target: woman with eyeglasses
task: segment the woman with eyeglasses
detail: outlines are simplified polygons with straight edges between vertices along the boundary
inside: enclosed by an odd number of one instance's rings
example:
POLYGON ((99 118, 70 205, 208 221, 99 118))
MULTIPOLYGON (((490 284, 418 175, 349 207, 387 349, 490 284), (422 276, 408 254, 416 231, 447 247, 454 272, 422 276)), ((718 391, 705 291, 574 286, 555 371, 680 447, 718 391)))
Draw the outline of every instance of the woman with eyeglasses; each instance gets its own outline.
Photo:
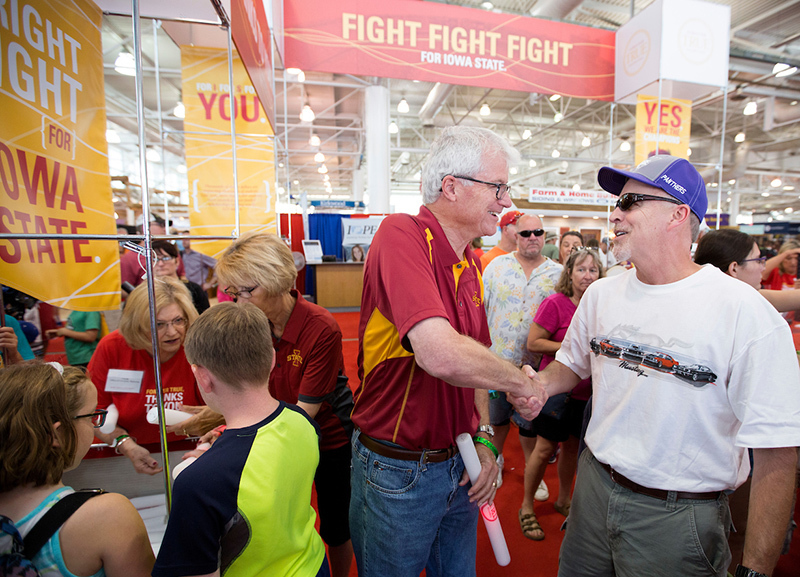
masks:
POLYGON ((193 282, 180 279, 178 272, 180 261, 180 256, 177 247, 169 241, 163 240, 159 240, 152 243, 152 248, 155 254, 155 258, 153 270, 156 277, 164 277, 168 276, 180 280, 187 288, 191 295, 192 301, 198 313, 201 314, 210 307, 208 296, 201 286, 193 282))
MULTIPOLYGON (((50 364, 16 365, 0 372, 0 514, 10 518, 23 539, 52 506, 75 491, 62 482, 62 473, 79 465, 90 447, 97 427, 102 426, 106 411, 97 411, 97 391, 83 370, 75 367, 56 367, 50 364)), ((118 577, 145 577, 151 573, 154 557, 143 521, 131 503, 120 494, 104 493, 88 500, 76 510, 30 559, 41 575, 48 577, 83 575, 118 577)))
MULTIPOLYGON (((748 284, 759 291, 779 312, 785 313, 800 309, 800 291, 773 289, 760 289, 766 264, 770 261, 765 257, 761 257, 759 248, 755 240, 749 235, 734 229, 722 229, 708 232, 700 240, 696 249, 694 259, 697 264, 712 264, 723 272, 748 284)), ((785 253, 791 248, 782 249, 785 253)))
MULTIPOLYGON (((539 438, 525 469, 526 486, 536 487, 543 477, 550 457, 561 442, 561 451, 557 464, 559 484, 559 492, 554 505, 555 510, 566 517, 570 510, 572 486, 577 466, 578 448, 584 410, 591 395, 591 379, 583 379, 572 391, 562 415, 556 417, 545 413, 547 405, 533 423, 539 438)), ((555 293, 547 297, 538 308, 528 336, 527 347, 529 351, 542 354, 540 371, 553 361, 584 293, 593 282, 605 276, 598 252, 587 248, 580 248, 573 251, 567 258, 560 277, 555 287, 555 293)), ((527 519, 529 530, 524 535, 533 540, 544 540, 544 533, 537 521, 533 510, 534 498, 526 492, 520 512, 520 522, 527 519)))
MULTIPOLYGON (((710 264, 717 267, 723 272, 748 284, 759 291, 778 312, 785 313, 800 310, 800 290, 760 289, 767 258, 760 256, 760 250, 755 240, 748 234, 732 229, 722 229, 708 232, 700 240, 696 249, 694 259, 697 264, 710 264)), ((736 530, 731 532, 728 540, 732 555, 730 571, 734 571, 736 567, 742 560, 748 513, 751 480, 749 477, 729 498, 732 523, 736 530)), ((800 244, 790 245, 788 240, 781 249, 784 255, 794 252, 800 244)), ((750 450, 751 465, 752 467, 752 450, 750 450)), ((794 282, 794 273, 790 277, 794 282)))
MULTIPOLYGON (((89 372, 98 392, 99 407, 106 408, 113 403, 119 414, 116 428, 109 435, 97 431, 97 437, 111 446, 116 452, 128 458, 137 472, 152 475, 159 473, 163 468, 150 452, 160 452, 159 426, 147 423, 146 413, 157 404, 147 286, 143 283, 129 295, 118 329, 102 338, 89 364, 89 372)), ((188 291, 180 280, 170 277, 154 278, 157 340, 165 408, 180 410, 183 405, 199 405, 203 403, 190 366, 184 355, 183 344, 187 329, 198 316, 188 291)), ((173 433, 167 436, 171 450, 192 449, 192 445, 173 433)))

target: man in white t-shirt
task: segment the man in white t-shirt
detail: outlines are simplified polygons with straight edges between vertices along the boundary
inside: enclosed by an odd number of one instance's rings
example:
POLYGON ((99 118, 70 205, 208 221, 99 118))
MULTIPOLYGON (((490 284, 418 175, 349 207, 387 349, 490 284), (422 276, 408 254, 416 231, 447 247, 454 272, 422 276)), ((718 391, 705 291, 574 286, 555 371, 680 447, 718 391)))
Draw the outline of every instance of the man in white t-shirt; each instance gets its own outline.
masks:
POLYGON ((559 577, 619 575, 724 576, 731 558, 726 539, 731 521, 725 493, 746 480, 750 468, 746 448, 755 449, 751 496, 744 556, 736 577, 770 575, 779 556, 790 514, 800 433, 800 373, 789 328, 768 302, 749 286, 709 266, 702 267, 691 261, 690 248, 708 204, 703 178, 687 160, 665 155, 651 157, 630 172, 604 167, 598 173, 599 185, 620 198, 611 217, 615 232, 614 251, 619 261, 631 260, 636 268, 612 278, 596 281, 586 292, 554 362, 538 375, 550 395, 569 390, 582 378, 593 377, 593 413, 586 435, 587 450, 582 454, 567 530, 560 554, 559 577))

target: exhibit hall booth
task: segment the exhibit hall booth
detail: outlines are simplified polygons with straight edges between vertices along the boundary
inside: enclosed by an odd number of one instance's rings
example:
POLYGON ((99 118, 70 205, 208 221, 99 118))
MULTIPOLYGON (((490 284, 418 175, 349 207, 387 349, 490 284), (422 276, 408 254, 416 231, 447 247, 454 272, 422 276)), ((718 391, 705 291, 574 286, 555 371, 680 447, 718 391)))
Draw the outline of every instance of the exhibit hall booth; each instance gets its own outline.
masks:
MULTIPOLYGON (((541 217, 548 236, 578 230, 587 241, 614 240, 610 217, 618 198, 601 190, 595 176, 602 165, 628 170, 657 153, 689 158, 705 179, 709 202, 705 222, 710 228, 733 227, 764 241, 780 241, 800 233, 800 74, 800 19, 796 3, 773 0, 643 0, 444 2, 405 0, 379 3, 356 0, 16 0, 0 4, 0 282, 6 299, 25 294, 38 307, 41 354, 45 360, 68 360, 47 344, 48 322, 65 323, 72 313, 102 313, 99 337, 114 332, 133 285, 146 285, 152 358, 141 372, 152 376, 152 384, 124 371, 113 374, 108 394, 137 394, 149 420, 138 423, 163 474, 137 474, 115 445, 97 439, 82 466, 64 478, 71 483, 103 487, 135 499, 147 521, 156 550, 172 498, 173 470, 197 440, 165 430, 169 411, 182 408, 185 391, 165 377, 168 363, 160 360, 154 279, 163 256, 152 244, 164 240, 200 259, 218 259, 233 240, 253 231, 281 236, 294 254, 297 293, 335 313, 359 313, 363 268, 374 236, 387 214, 417 214, 422 203, 420 176, 430 145, 443 128, 455 125, 485 127, 504 137, 520 154, 520 164, 509 168, 512 209, 541 217)), ((209 264, 198 284, 213 303, 227 299, 209 264)), ((499 243, 500 232, 481 239, 485 250, 499 243)), ((348 370, 351 389, 357 386, 355 368, 348 370)))

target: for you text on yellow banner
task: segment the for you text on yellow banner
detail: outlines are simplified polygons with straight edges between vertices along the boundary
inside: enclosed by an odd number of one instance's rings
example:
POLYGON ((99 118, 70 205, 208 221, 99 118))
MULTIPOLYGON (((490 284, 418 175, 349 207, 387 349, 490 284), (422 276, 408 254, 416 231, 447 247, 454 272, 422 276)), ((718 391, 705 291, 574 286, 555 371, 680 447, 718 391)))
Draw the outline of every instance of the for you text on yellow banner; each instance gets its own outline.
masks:
MULTIPOLYGON (((189 211, 192 235, 231 235, 235 228, 234 169, 232 157, 228 60, 226 51, 217 49, 182 46, 183 101, 186 108, 184 123, 186 132, 185 143, 189 188, 189 211)), ((276 234, 273 132, 238 55, 234 52, 233 65, 237 168, 239 196, 240 233, 255 230, 276 234)), ((231 241, 194 241, 192 247, 216 259, 231 241)))
MULTIPOLYGON (((100 10, 89 0, 19 0, 15 2, 0 2, 0 148, 0 234, 116 234, 116 229, 108 169, 100 10)), ((120 277, 117 242, 106 241, 38 239, 34 240, 0 239, 0 283, 16 288, 36 298, 64 308, 88 311, 113 309, 120 305, 120 277)))

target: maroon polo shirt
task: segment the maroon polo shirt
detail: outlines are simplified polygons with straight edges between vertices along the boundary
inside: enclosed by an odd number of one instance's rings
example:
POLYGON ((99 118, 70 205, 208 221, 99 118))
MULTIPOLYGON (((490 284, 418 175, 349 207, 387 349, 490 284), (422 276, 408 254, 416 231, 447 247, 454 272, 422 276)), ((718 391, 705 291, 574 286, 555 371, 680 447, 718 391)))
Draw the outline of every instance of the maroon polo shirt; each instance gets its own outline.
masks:
POLYGON ((360 323, 358 364, 361 383, 355 395, 354 423, 367 435, 411 449, 442 449, 454 445, 458 434, 475 432, 479 419, 473 389, 452 386, 428 374, 417 364, 407 336, 410 329, 422 320, 434 317, 444 317, 458 333, 471 337, 488 346, 490 338, 483 302, 483 290, 479 260, 468 246, 463 260, 454 252, 435 217, 425 206, 417 216, 394 214, 385 218, 374 238, 365 264, 360 323))
POLYGON ((348 434, 326 397, 336 389, 339 372, 344 373, 341 330, 331 314, 324 308, 307 301, 293 289, 291 293, 296 299, 296 303, 280 339, 273 338, 276 363, 269 380, 269 390, 274 398, 294 404, 300 401, 312 404, 322 403, 315 419, 321 430, 321 451, 339 448, 349 442, 348 434))

